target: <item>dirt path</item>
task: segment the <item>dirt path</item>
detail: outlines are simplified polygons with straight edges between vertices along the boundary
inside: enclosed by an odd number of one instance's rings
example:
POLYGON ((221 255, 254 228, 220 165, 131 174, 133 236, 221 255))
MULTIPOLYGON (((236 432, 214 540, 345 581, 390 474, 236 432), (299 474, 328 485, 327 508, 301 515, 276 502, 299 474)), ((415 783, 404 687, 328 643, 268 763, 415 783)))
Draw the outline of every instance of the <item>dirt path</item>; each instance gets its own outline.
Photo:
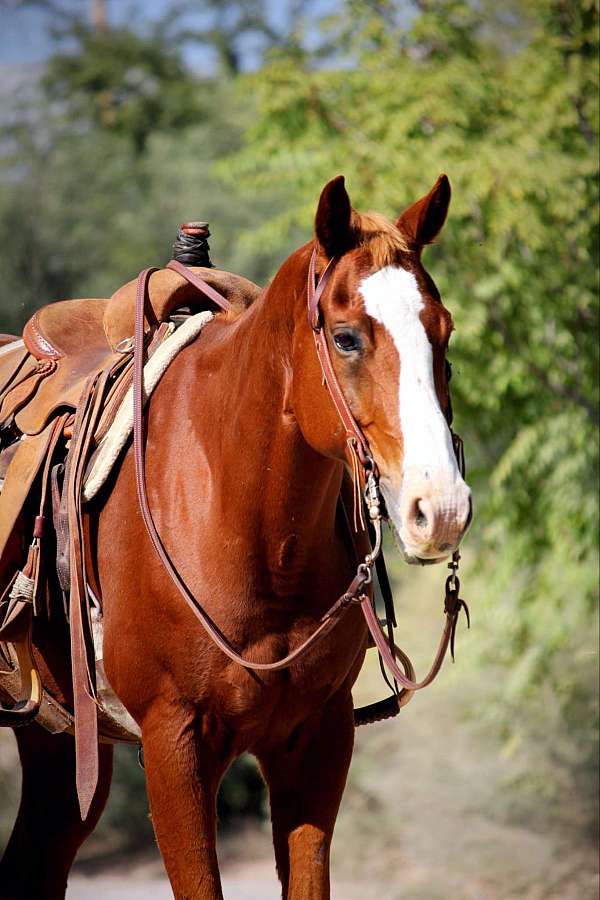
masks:
MULTIPOLYGON (((89 878, 74 876, 70 879, 67 900, 142 900, 172 900, 173 896, 166 878, 126 877, 122 876, 104 876, 89 878)), ((281 894, 278 884, 273 873, 268 872, 266 865, 247 865, 237 874, 223 878, 223 890, 226 900, 280 900, 281 894)))
MULTIPOLYGON (((124 872, 118 874, 89 877, 75 875, 70 879, 67 894, 67 900, 138 900, 172 900, 172 894, 167 879, 155 871, 144 875, 143 869, 126 876, 124 872)), ((271 859, 254 862, 241 863, 225 870, 222 881, 225 900, 281 900, 281 890, 271 859)), ((355 885, 339 883, 334 885, 333 896, 338 900, 357 900, 364 895, 363 890, 355 885)))

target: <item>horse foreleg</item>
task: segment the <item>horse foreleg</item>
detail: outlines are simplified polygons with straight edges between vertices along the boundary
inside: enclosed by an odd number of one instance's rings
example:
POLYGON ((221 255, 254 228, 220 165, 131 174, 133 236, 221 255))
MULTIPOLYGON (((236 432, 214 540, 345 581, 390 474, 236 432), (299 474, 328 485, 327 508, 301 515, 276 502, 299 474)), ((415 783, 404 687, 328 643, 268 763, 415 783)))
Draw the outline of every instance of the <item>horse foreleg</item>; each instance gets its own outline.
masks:
POLYGON ((229 760, 220 758, 212 743, 214 735, 200 734, 200 726, 193 714, 179 707, 156 704, 144 719, 142 730, 145 769, 152 822, 174 895, 179 900, 223 900, 216 851, 216 793, 222 775, 229 760))
POLYGON ((258 754, 264 776, 269 788, 273 834, 278 874, 282 883, 284 900, 330 900, 329 860, 331 840, 352 754, 354 726, 351 696, 347 695, 329 702, 317 719, 308 723, 298 735, 289 749, 284 747, 258 754))
POLYGON ((75 754, 74 739, 68 734, 52 735, 34 723, 15 731, 22 767, 21 801, 16 821, 8 844, 0 865, 0 900, 62 900, 65 895, 68 875, 78 849, 94 828, 104 808, 109 792, 112 770, 112 746, 102 744, 99 748, 99 783, 86 821, 81 821, 75 782, 75 754))

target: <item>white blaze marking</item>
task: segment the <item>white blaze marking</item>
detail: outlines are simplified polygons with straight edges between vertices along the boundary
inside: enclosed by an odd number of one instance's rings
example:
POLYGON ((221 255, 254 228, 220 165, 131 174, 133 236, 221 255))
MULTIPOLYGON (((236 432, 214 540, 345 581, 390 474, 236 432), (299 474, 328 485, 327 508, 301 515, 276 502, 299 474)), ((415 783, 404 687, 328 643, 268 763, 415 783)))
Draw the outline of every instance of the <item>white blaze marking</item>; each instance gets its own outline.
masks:
POLYGON ((367 314, 383 325, 392 337, 400 358, 400 370, 398 396, 400 421, 404 446, 404 472, 413 467, 427 470, 430 476, 443 474, 452 481, 460 479, 448 427, 439 405, 434 382, 432 349, 419 314, 425 305, 413 274, 401 268, 388 266, 367 277, 360 286, 367 314))

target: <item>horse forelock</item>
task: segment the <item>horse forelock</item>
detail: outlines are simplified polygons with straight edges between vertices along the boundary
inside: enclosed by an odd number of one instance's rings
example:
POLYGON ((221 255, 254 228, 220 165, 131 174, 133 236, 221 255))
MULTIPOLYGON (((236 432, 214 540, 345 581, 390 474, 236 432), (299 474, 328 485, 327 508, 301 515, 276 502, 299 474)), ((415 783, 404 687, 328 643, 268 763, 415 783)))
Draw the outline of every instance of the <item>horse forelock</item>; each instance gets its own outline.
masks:
POLYGON ((410 253, 410 248, 404 236, 394 223, 382 214, 375 212, 360 213, 353 211, 351 226, 354 234, 356 247, 366 251, 370 255, 374 269, 380 269, 398 262, 404 254, 410 253))

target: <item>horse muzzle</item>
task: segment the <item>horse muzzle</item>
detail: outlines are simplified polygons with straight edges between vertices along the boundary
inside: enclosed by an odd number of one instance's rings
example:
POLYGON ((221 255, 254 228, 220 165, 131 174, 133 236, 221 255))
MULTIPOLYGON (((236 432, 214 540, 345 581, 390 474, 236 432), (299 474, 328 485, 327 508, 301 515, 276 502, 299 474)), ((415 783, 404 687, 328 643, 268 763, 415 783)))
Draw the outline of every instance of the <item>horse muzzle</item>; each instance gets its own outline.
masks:
POLYGON ((413 470, 404 473, 400 490, 396 491, 382 479, 382 490, 405 560, 410 563, 433 564, 447 558, 456 550, 469 527, 472 519, 472 499, 470 490, 459 474, 432 473, 426 470, 420 471, 413 470))

